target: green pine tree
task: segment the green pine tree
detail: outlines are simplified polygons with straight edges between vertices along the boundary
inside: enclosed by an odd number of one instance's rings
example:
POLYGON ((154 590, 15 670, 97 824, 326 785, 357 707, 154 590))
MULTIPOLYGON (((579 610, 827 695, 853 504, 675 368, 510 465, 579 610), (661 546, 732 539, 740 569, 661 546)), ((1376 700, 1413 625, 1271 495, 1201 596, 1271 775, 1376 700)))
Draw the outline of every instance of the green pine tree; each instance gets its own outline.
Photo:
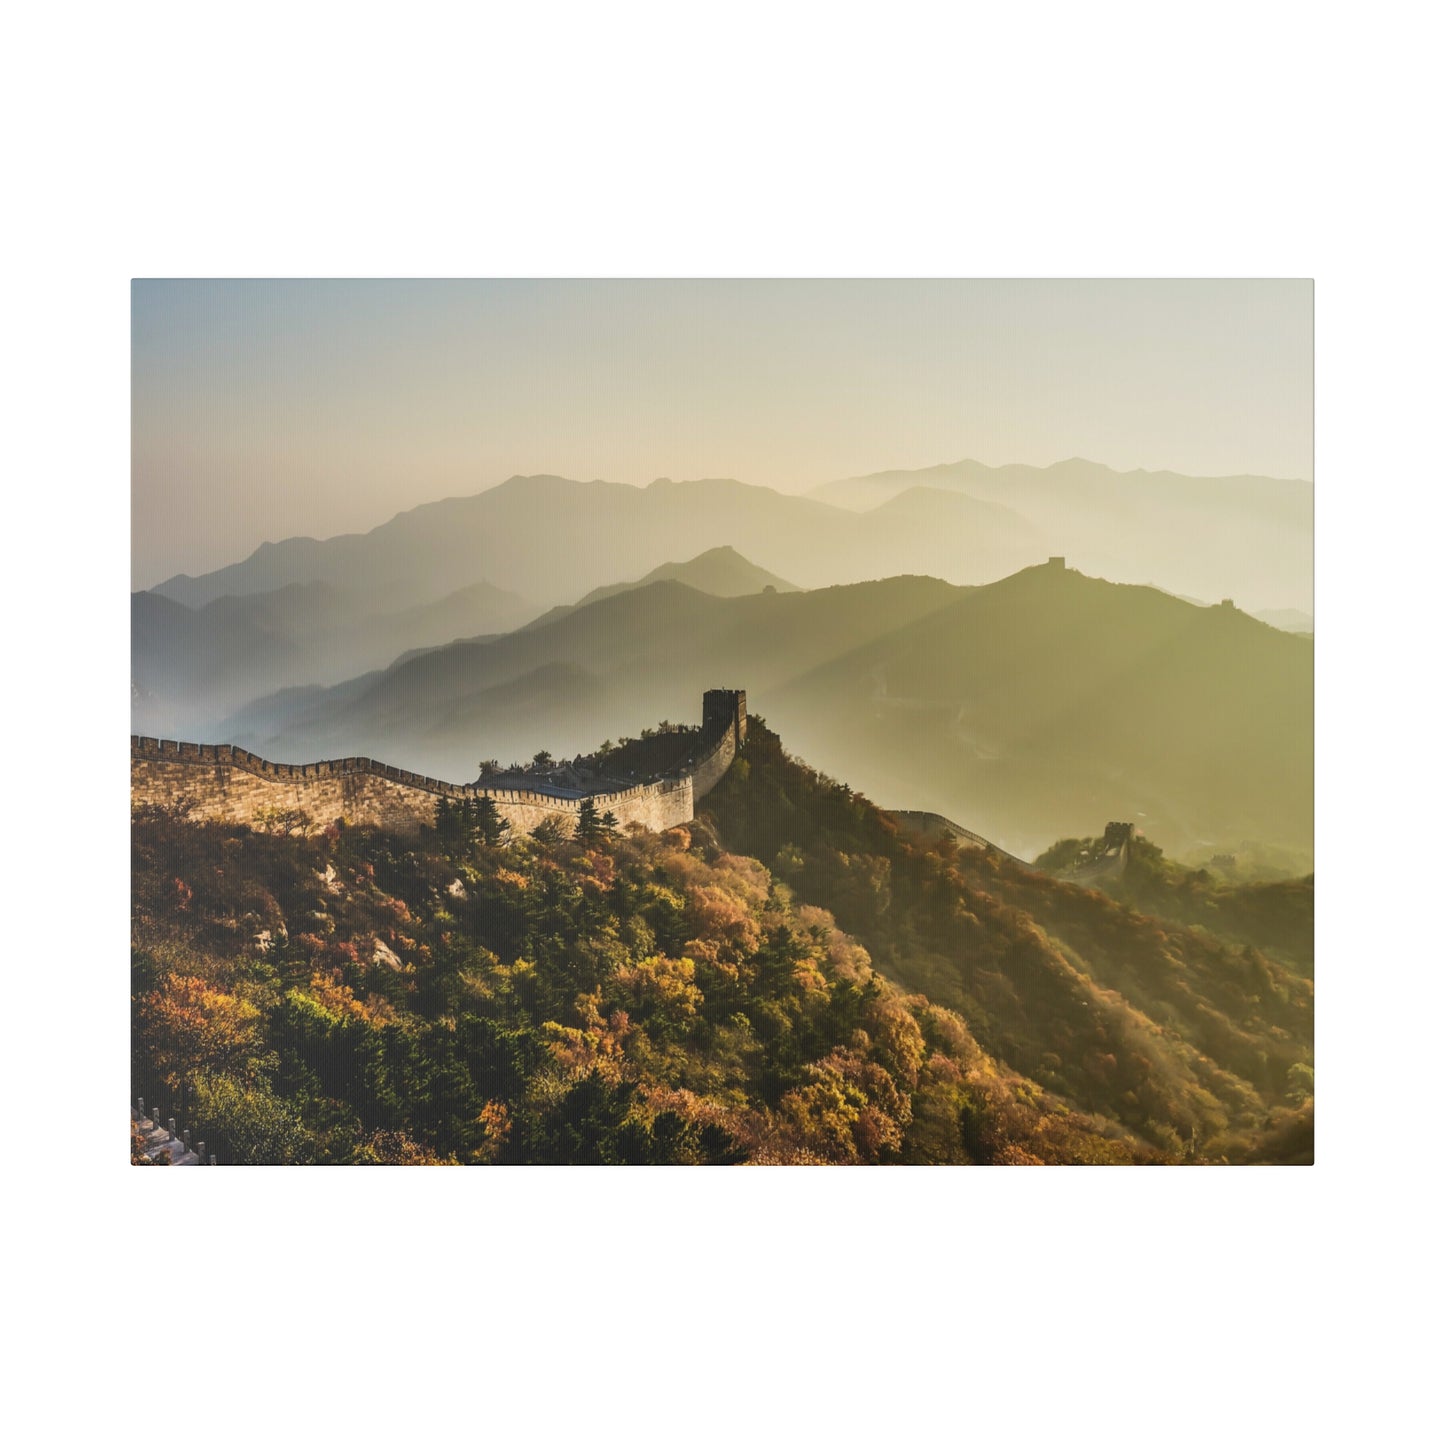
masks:
POLYGON ((501 815, 493 799, 484 795, 476 800, 476 824, 478 833, 482 841, 488 846, 498 846, 504 842, 511 826, 501 815))
POLYGON ((602 833, 602 824, 595 801, 590 795, 583 800, 579 813, 575 836, 580 842, 589 843, 595 841, 602 833))
POLYGON ((441 838, 450 840, 457 836, 457 808, 445 794, 437 799, 434 824, 437 833, 441 838))

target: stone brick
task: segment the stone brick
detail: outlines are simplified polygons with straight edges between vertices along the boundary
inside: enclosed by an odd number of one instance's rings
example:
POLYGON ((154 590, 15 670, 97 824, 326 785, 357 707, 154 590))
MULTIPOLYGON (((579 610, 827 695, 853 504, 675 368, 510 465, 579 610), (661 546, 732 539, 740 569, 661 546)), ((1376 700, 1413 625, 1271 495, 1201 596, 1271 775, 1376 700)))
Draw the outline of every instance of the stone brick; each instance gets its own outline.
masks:
MULTIPOLYGON (((316 829, 340 820, 412 834, 433 821, 438 798, 490 797, 516 834, 531 833, 549 817, 566 832, 574 831, 582 799, 565 799, 526 790, 452 784, 358 757, 301 765, 276 764, 233 746, 185 743, 133 736, 130 743, 132 804, 173 805, 184 798, 193 804, 191 817, 253 826, 264 810, 302 810, 316 829)), ((622 828, 635 822, 657 832, 692 820, 696 801, 712 789, 726 772, 746 736, 746 694, 740 691, 713 690, 705 695, 703 750, 690 772, 617 791, 593 794, 599 813, 613 812, 622 828)))

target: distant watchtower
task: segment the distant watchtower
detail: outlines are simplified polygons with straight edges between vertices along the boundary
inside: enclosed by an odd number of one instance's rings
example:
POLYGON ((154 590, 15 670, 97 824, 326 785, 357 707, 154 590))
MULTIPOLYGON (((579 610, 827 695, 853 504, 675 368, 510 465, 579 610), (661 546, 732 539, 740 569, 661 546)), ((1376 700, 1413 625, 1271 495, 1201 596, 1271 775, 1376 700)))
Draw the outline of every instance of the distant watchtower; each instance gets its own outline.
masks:
POLYGON ((1065 556, 1051 556, 1048 560, 1048 565, 1050 569, 1061 571, 1065 569, 1065 556))
POLYGON ((719 733, 731 729, 735 731, 737 745, 741 746, 746 737, 747 723, 746 693, 742 690, 713 689, 705 692, 703 700, 703 730, 707 734, 719 733))

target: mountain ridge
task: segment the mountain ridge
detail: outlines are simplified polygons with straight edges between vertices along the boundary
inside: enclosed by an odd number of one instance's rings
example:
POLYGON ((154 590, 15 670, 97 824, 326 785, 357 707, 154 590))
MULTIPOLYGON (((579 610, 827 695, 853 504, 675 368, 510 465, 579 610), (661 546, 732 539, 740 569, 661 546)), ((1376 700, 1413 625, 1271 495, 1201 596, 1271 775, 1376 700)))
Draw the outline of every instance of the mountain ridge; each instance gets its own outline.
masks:
POLYGON ((975 589, 910 576, 801 592, 716 598, 670 580, 623 592, 518 633, 431 650, 378 674, 366 685, 274 700, 274 712, 259 704, 217 741, 230 741, 287 763, 389 748, 399 763, 437 777, 465 777, 478 755, 525 757, 543 745, 560 757, 590 746, 594 733, 635 734, 722 674, 747 678, 752 709, 785 729, 810 758, 895 808, 944 813, 1023 857, 1109 818, 1146 814, 1150 829, 1175 851, 1254 840, 1306 852, 1312 845, 1312 644, 1221 605, 1200 608, 1143 585, 1114 583, 1046 564, 975 589))
POLYGON ((662 563, 640 579, 595 588, 572 605, 555 607, 527 624, 527 628, 534 629, 557 620, 568 613, 615 595, 663 581, 675 581, 711 596, 740 596, 763 591, 792 592, 803 590, 785 579, 755 565, 729 545, 709 549, 683 562, 662 563))
POLYGON ((1175 473, 1122 473, 1082 461, 1049 468, 975 468, 961 482, 957 464, 831 483, 805 494, 720 478, 629 484, 520 474, 474 494, 428 501, 363 532, 264 543, 244 559, 198 577, 179 573, 150 590, 195 607, 226 593, 269 591, 291 582, 325 580, 344 585, 360 576, 399 607, 433 600, 481 578, 547 606, 568 605, 594 589, 643 575, 682 553, 728 545, 762 568, 808 588, 908 573, 932 574, 960 584, 992 581, 1051 551, 1070 555, 1092 572, 1126 581, 1156 580, 1174 592, 1235 597, 1251 608, 1303 606, 1312 600, 1312 486, 1273 479, 1191 479, 1175 473), (942 495, 887 507, 893 495, 920 487, 971 500, 946 513, 942 495), (865 517, 839 488, 861 487, 873 515, 865 517), (906 514, 926 502, 924 516, 906 514))

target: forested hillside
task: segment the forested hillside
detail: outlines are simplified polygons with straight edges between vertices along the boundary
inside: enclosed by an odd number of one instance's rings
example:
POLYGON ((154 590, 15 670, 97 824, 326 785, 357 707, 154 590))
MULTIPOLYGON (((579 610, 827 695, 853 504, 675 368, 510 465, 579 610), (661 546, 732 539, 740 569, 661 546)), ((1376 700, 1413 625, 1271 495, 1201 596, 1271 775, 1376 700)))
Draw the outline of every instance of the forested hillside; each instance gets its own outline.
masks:
POLYGON ((179 810, 141 809, 134 818, 134 1088, 202 1132, 226 1162, 1238 1162, 1311 1157, 1312 984, 1263 952, 1155 918, 975 850, 912 843, 866 800, 787 757, 776 735, 754 719, 747 748, 691 828, 615 837, 589 817, 586 838, 499 838, 487 819, 444 816, 417 840, 344 825, 292 836, 303 819, 258 819, 256 829, 189 822, 179 810))
POLYGON ((186 1118, 227 1163, 945 1163, 1142 1162, 1162 1156, 1103 1119, 1086 1117, 988 1056, 956 1014, 888 984, 824 910, 801 904, 756 860, 723 852, 687 832, 490 845, 454 824, 414 845, 372 830, 333 828, 309 838, 203 824, 150 808, 134 819, 134 1089, 186 1118))
POLYGON ((1313 839, 1313 643, 1277 631, 1233 608, 1193 606, 1153 588, 1121 585, 1058 566, 1035 566, 988 586, 965 590, 925 615, 813 666, 779 688, 749 695, 804 755, 891 808, 938 810, 1021 855, 1032 856, 1059 837, 1116 817, 1136 822, 1176 853, 1195 846, 1230 847, 1255 839, 1308 855, 1313 839))
POLYGON ((1167 1151, 1189 1150, 1234 1160, 1308 1158, 1312 1133, 1313 983, 1256 945, 1146 914, 1098 891, 1068 884, 980 849, 913 840, 865 798, 787 756, 777 735, 753 718, 746 755, 705 802, 720 844, 758 858, 788 882, 797 898, 830 909, 888 977, 961 1015, 980 1044, 998 1059, 1083 1108, 1110 1117, 1167 1151))
MULTIPOLYGON (((1102 877, 1092 885, 1139 910, 1190 925, 1201 925, 1218 935, 1256 946, 1312 976, 1314 956, 1314 876, 1263 880, 1248 876, 1248 869, 1231 857, 1216 857, 1210 866, 1185 867, 1166 857, 1161 849, 1147 838, 1136 836, 1130 846, 1128 866, 1119 874, 1102 877)), ((1070 870, 1085 865, 1104 854, 1104 838, 1062 839, 1037 859, 1040 869, 1067 879, 1070 870)))

